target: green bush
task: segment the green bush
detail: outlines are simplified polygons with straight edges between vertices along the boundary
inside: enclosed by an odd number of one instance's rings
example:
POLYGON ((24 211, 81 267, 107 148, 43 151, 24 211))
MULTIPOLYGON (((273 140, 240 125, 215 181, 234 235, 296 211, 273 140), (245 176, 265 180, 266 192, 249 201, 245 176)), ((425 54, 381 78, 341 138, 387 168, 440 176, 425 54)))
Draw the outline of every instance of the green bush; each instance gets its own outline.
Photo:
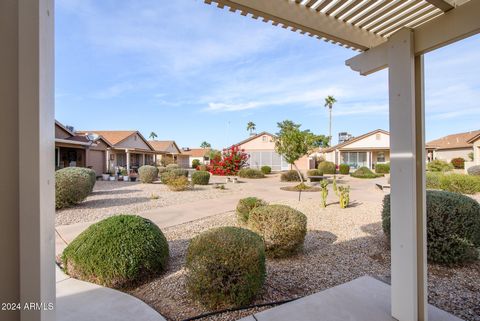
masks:
POLYGON ((339 173, 343 175, 348 175, 350 172, 350 166, 347 164, 340 164, 339 167, 339 173))
POLYGON ((169 164, 166 166, 167 170, 173 170, 178 169, 181 167, 177 164, 169 164))
POLYGON ((272 172, 272 168, 269 166, 262 166, 261 168, 261 172, 266 175, 270 174, 272 172))
POLYGON ((55 205, 57 209, 59 209, 72 206, 81 202, 90 194, 93 189, 91 171, 85 168, 75 167, 69 167, 55 171, 55 205))
POLYGON ((468 168, 467 172, 469 175, 476 176, 480 176, 480 165, 476 165, 474 166, 470 166, 472 167, 468 168))
POLYGON ((210 173, 206 171, 196 171, 192 173, 192 183, 195 185, 208 185, 209 183, 210 177, 210 173))
POLYGON ((240 199, 238 203, 236 208, 236 212, 237 220, 238 220, 240 224, 244 224, 248 221, 250 213, 252 210, 258 207, 267 205, 267 203, 261 199, 254 197, 248 197, 246 198, 240 199))
POLYGON ((259 234, 264 240, 266 252, 269 257, 286 257, 295 253, 302 248, 306 234, 307 218, 303 213, 288 206, 282 205, 268 205, 255 208, 250 213, 248 221, 248 227, 253 231, 259 234))
POLYGON ((335 174, 336 172, 336 167, 334 163, 332 162, 326 161, 322 161, 318 166, 318 170, 319 170, 324 174, 335 174))
POLYGON ((181 177, 184 176, 182 177, 188 178, 188 170, 176 168, 176 169, 167 170, 166 172, 162 173, 160 177, 163 184, 168 184, 169 180, 181 177))
POLYGON ((246 306, 252 301, 262 288, 266 276, 265 257, 265 249, 261 238, 250 230, 234 227, 222 227, 209 230, 193 238, 188 247, 186 258, 186 268, 187 272, 186 285, 191 296, 209 309, 246 306))
POLYGON ((480 192, 480 177, 471 176, 463 174, 455 174, 451 173, 453 174, 440 175, 440 184, 439 188, 447 191, 465 194, 474 194, 480 192))
MULTIPOLYGON (((323 176, 323 172, 317 169, 312 169, 307 171, 307 177, 316 176, 323 176)), ((321 179, 317 178, 311 178, 311 181, 314 182, 321 181, 321 179)))
POLYGON ((168 242, 160 229, 149 220, 138 216, 128 215, 118 215, 103 220, 90 226, 69 244, 64 251, 61 258, 66 273, 72 277, 109 287, 120 288, 134 285, 147 278, 157 275, 163 271, 166 265, 169 254, 168 242))
POLYGON ((162 174, 168 171, 166 167, 162 166, 158 166, 160 167, 157 167, 159 176, 160 178, 161 174, 162 174))
POLYGON ((169 178, 167 182, 168 183, 166 183, 170 190, 175 191, 184 191, 190 188, 191 187, 190 182, 189 182, 187 177, 183 176, 176 176, 178 177, 169 178))
POLYGON ((427 164, 427 170, 431 172, 443 172, 450 171, 453 169, 453 165, 441 160, 433 160, 427 164))
POLYGON ((91 187, 90 188, 90 193, 92 192, 96 183, 96 173, 93 169, 87 168, 81 168, 89 175, 91 187))
POLYGON ((197 167, 201 165, 201 164, 200 160, 196 159, 193 159, 192 162, 192 167, 193 169, 197 169, 197 167))
POLYGON ((138 170, 139 178, 142 183, 153 183, 158 177, 159 170, 154 166, 148 165, 143 165, 145 166, 141 166, 138 170))
MULTIPOLYGON (((479 203, 471 198, 460 194, 443 191, 427 191, 426 195, 427 209, 427 256, 429 261, 436 263, 444 263, 448 264, 474 260, 478 258, 478 252, 476 248, 480 247, 480 207, 479 203)), ((390 195, 386 195, 383 202, 382 221, 383 230, 386 235, 390 237, 390 195)))
POLYGON ((197 168, 197 170, 202 171, 207 171, 207 166, 203 164, 201 166, 200 164, 197 168))
MULTIPOLYGON (((288 171, 282 172, 281 177, 281 181, 284 182, 299 182, 300 180, 298 173, 294 170, 290 170, 288 171)), ((303 178, 303 175, 302 176, 303 178)))
POLYGON ((376 164, 375 167, 375 172, 379 174, 386 174, 390 173, 390 164, 388 163, 384 164, 376 164))
POLYGON ((242 178, 251 178, 253 179, 264 178, 265 176, 262 171, 256 169, 248 168, 244 168, 240 170, 237 175, 242 178))
POLYGON ((453 158, 451 161, 451 163, 455 169, 464 169, 465 165, 465 159, 464 159, 460 157, 458 158, 453 158))
POLYGON ((367 178, 365 179, 375 178, 383 176, 382 174, 376 174, 371 171, 368 167, 361 167, 359 168, 351 174, 349 174, 353 177, 358 178, 367 178))
POLYGON ((440 180, 443 175, 442 173, 438 172, 426 172, 426 188, 429 189, 441 189, 440 180))

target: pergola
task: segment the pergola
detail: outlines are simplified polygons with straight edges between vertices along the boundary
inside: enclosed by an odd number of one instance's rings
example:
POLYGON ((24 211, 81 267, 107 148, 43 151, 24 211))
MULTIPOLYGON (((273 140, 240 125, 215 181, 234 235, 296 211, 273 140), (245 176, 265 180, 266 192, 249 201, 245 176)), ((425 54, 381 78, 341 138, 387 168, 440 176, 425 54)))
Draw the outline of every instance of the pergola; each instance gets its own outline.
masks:
MULTIPOLYGON (((426 299, 426 236, 425 221, 423 63, 423 54, 480 32, 480 0, 294 0, 205 0, 219 6, 290 29, 362 52, 345 63, 363 76, 385 68, 389 68, 389 89, 391 148, 391 198, 392 228, 391 237, 392 259, 391 265, 392 283, 391 290, 392 316, 400 321, 427 320, 426 299)), ((10 169, 2 174, 0 229, 0 251, 2 255, 0 296, 4 302, 55 302, 54 237, 54 105, 54 0, 2 0, 0 5, 0 92, 2 111, 0 129, 3 137, 9 137, 4 142, 4 150, 14 151, 13 156, 0 158, 1 167, 10 169)), ((55 312, 46 308, 5 312, 8 320, 55 320, 55 312)))

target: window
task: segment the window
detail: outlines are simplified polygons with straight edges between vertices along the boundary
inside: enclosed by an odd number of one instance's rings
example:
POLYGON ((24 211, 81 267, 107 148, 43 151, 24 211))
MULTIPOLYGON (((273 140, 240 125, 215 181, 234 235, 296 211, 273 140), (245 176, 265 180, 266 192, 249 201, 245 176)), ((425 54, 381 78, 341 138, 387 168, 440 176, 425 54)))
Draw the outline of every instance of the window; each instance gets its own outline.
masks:
POLYGON ((365 152, 342 152, 340 156, 341 161, 343 164, 347 164, 351 167, 353 168, 357 168, 365 166, 368 166, 367 157, 367 153, 365 152))
POLYGON ((383 152, 378 152, 377 155, 377 163, 384 163, 385 161, 385 153, 383 152))
POLYGON ((380 140, 381 138, 381 134, 377 133, 376 136, 376 140, 380 140))
POLYGON ((262 136, 262 140, 263 142, 267 142, 268 141, 268 137, 266 136, 262 136))

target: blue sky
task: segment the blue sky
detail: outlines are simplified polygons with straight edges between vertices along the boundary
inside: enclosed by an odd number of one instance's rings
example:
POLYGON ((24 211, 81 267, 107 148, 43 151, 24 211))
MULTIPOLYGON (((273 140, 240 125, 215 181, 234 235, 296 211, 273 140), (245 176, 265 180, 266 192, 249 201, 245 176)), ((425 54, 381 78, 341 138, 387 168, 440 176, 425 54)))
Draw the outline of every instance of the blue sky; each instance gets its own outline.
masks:
MULTIPOLYGON (((276 123, 288 118, 319 134, 328 134, 328 113, 323 104, 325 95, 334 95, 338 101, 334 108, 333 131, 335 143, 338 131, 347 131, 356 136, 377 128, 388 129, 388 94, 387 71, 382 71, 367 77, 360 76, 345 66, 343 61, 354 56, 356 52, 236 14, 207 5, 200 0, 177 0, 173 1, 151 0, 56 0, 56 119, 79 130, 125 130, 136 129, 146 136, 153 130, 162 140, 174 139, 182 147, 195 147, 205 140, 218 148, 237 142, 247 137, 246 125, 250 120, 257 124, 257 131, 276 132, 276 123)), ((426 133, 428 141, 451 133, 480 129, 480 64, 480 36, 476 36, 426 55, 426 133)))

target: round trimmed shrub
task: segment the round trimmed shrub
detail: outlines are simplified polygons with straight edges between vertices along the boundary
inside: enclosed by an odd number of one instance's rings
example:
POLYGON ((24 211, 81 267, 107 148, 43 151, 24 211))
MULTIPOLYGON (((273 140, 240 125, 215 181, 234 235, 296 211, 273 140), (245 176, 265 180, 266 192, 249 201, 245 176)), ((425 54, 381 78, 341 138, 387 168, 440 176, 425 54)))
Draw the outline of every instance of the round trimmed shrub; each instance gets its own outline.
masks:
POLYGON ((307 217, 299 211, 285 205, 268 205, 253 209, 250 213, 248 221, 248 227, 253 231, 259 234, 264 240, 267 256, 275 258, 287 257, 297 252, 303 245, 307 229, 307 217))
POLYGON ((375 178, 383 176, 383 174, 376 174, 371 171, 368 167, 360 167, 350 175, 353 177, 358 178, 363 178, 368 179, 375 178))
POLYGON ((267 204, 264 200, 254 197, 248 197, 240 200, 239 201, 236 208, 236 213, 237 219, 239 223, 243 224, 247 223, 251 211, 256 208, 258 207, 267 205, 267 204))
POLYGON ((336 172, 336 167, 334 163, 332 162, 326 161, 322 161, 318 166, 318 170, 325 174, 335 174, 336 172))
POLYGON ((196 171, 192 173, 192 183, 196 185, 208 185, 209 183, 210 177, 210 173, 206 171, 196 171))
POLYGON ((257 169, 248 168, 244 168, 240 170, 237 175, 242 178, 250 178, 255 179, 264 178, 265 176, 262 171, 261 171, 257 169))
MULTIPOLYGON (((300 180, 298 173, 294 170, 290 170, 288 171, 282 172, 281 177, 281 181, 284 182, 299 182, 300 180)), ((303 178, 303 175, 302 176, 303 178)))
POLYGON ((90 194, 93 190, 96 182, 96 173, 93 169, 89 168, 81 168, 89 175, 91 187, 90 190, 90 194))
POLYGON ((182 169, 170 169, 172 170, 168 170, 160 175, 160 176, 162 183, 167 184, 169 183, 169 180, 181 177, 184 176, 182 177, 188 178, 188 170, 182 169))
MULTIPOLYGON (((312 169, 307 171, 307 177, 316 176, 323 176, 323 172, 317 169, 312 169)), ((321 181, 321 179, 317 178, 311 178, 311 181, 314 182, 321 181)))
MULTIPOLYGON (((478 202, 469 197, 460 194, 443 191, 433 191, 429 190, 426 194, 427 210, 427 252, 428 260, 435 263, 442 263, 449 264, 463 262, 478 259, 478 252, 476 248, 480 247, 480 206, 478 202)), ((386 195, 383 202, 382 221, 383 230, 386 235, 390 237, 390 195, 386 195)))
POLYGON ((386 164, 376 164, 375 167, 375 172, 379 174, 386 174, 390 173, 390 164, 388 163, 386 164))
POLYGON ((167 168, 163 166, 159 166, 158 168, 157 166, 159 178, 163 173, 167 172, 167 168))
POLYGON ((470 175, 475 176, 480 176, 480 165, 474 165, 476 166, 472 166, 467 169, 467 173, 470 175))
POLYGON ((453 165, 444 161, 440 160, 433 160, 427 164, 427 170, 431 172, 443 172, 450 171, 453 169, 453 165))
POLYGON ((271 174, 272 170, 273 169, 269 166, 262 166, 261 168, 261 172, 266 175, 271 174))
POLYGON ((192 162, 192 168, 195 169, 199 166, 201 165, 201 163, 199 159, 193 159, 192 162))
POLYGON ((339 167, 339 173, 343 175, 348 175, 350 172, 350 166, 347 164, 340 164, 339 167))
POLYGON ((57 209, 69 207, 82 202, 91 192, 93 188, 92 183, 92 177, 89 170, 85 168, 73 167, 69 167, 55 171, 55 205, 57 209))
POLYGON ((171 170, 178 169, 181 167, 177 164, 169 164, 166 166, 167 170, 171 170))
POLYGON ((149 220, 135 215, 118 215, 103 220, 90 226, 69 244, 64 251, 61 258, 64 266, 65 272, 72 277, 114 288, 122 288, 134 285, 149 277, 157 275, 163 271, 166 265, 169 254, 168 243, 160 228, 149 220))
POLYGON ((451 163, 455 169, 464 169, 465 165, 465 159, 464 159, 460 157, 456 158, 453 158, 451 161, 451 163))
POLYGON ((264 283, 266 273, 265 260, 265 249, 261 238, 256 234, 246 229, 235 227, 222 227, 209 230, 193 238, 188 247, 186 258, 186 267, 187 271, 186 286, 191 296, 209 309, 215 309, 229 307, 240 307, 249 304, 260 291, 264 283))
POLYGON ((169 178, 167 183, 166 183, 170 190, 175 191, 184 191, 190 188, 191 187, 190 182, 189 182, 187 177, 183 176, 176 176, 178 177, 169 178))
POLYGON ((143 165, 145 166, 141 166, 138 170, 139 178, 142 183, 153 183, 158 177, 159 170, 154 166, 148 165, 143 165))

